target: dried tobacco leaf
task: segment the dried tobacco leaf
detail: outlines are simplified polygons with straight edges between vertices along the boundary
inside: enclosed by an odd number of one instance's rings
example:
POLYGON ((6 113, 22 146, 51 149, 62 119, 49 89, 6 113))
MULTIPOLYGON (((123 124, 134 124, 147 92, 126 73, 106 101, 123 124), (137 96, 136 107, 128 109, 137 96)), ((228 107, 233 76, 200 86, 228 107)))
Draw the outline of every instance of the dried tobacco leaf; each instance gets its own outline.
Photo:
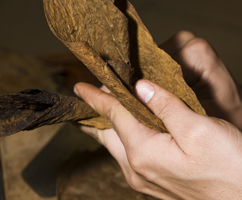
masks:
POLYGON ((121 62, 125 69, 129 68, 129 75, 128 80, 132 79, 133 69, 130 65, 129 56, 129 44, 128 21, 124 14, 114 5, 112 1, 108 0, 96 1, 98 0, 67 0, 63 1, 53 0, 44 0, 44 6, 47 20, 52 31, 90 70, 115 96, 121 103, 125 107, 142 123, 149 127, 160 131, 167 132, 161 120, 154 115, 132 95, 132 86, 125 82, 123 77, 125 77, 122 70, 119 71, 114 69, 119 68, 121 62), (108 63, 112 63, 111 68, 108 63))
POLYGON ((108 120, 100 116, 98 117, 92 117, 94 118, 79 121, 80 124, 88 126, 95 127, 101 130, 108 129, 112 128, 112 126, 108 120))
POLYGON ((157 46, 149 32, 141 20, 133 6, 127 1, 117 0, 117 4, 121 7, 125 7, 127 8, 123 11, 126 16, 133 25, 129 27, 130 34, 136 32, 130 43, 131 49, 136 49, 136 51, 131 51, 131 63, 134 68, 136 72, 135 76, 136 80, 141 78, 150 80, 156 83, 167 90, 176 95, 181 99, 192 109, 196 112, 205 115, 205 111, 201 105, 192 89, 188 86, 183 78, 182 71, 180 65, 173 60, 169 55, 157 46))
POLYGON ((24 130, 31 130, 39 127, 44 125, 48 125, 58 123, 69 121, 77 121, 82 119, 86 119, 91 117, 95 117, 99 116, 91 107, 84 102, 74 97, 70 97, 56 93, 48 92, 44 90, 32 89, 28 89, 18 93, 6 94, 0 96, 0 136, 4 136, 12 134, 24 130))

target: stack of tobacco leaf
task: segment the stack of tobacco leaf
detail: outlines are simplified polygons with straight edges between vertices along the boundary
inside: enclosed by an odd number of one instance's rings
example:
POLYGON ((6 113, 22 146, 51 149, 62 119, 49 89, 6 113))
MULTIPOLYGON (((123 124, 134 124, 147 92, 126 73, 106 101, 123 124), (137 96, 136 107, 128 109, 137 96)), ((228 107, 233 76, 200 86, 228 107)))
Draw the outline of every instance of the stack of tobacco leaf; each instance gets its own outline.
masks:
MULTIPOLYGON (((191 109, 201 114, 205 114, 204 110, 201 106, 194 93, 185 82, 183 78, 180 66, 167 54, 157 46, 132 5, 126 0, 57 0, 43 0, 46 17, 51 30, 102 83, 110 90, 126 109, 130 111, 140 122, 151 128, 163 132, 167 132, 162 122, 141 103, 135 98, 133 90, 133 84, 140 79, 148 79, 158 84, 164 88, 175 94, 185 102, 191 109)), ((77 99, 66 97, 60 94, 48 92, 41 90, 27 90, 19 93, 7 94, 0 97, 1 106, 0 109, 0 129, 1 135, 9 135, 24 130, 29 130, 44 125, 73 120, 78 121, 83 124, 103 129, 112 127, 108 121, 98 115, 85 103, 77 99)))

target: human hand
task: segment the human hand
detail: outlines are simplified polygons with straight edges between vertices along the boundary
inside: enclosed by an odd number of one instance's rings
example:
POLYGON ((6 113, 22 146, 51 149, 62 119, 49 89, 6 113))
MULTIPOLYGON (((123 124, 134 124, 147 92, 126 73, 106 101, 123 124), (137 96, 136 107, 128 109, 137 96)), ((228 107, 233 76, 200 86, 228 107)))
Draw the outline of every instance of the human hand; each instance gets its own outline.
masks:
POLYGON ((185 79, 188 84, 195 92, 198 98, 208 115, 224 119, 232 123, 242 131, 242 125, 241 121, 242 117, 242 106, 241 97, 242 93, 241 89, 228 71, 220 58, 208 42, 200 38, 196 38, 193 34, 187 31, 181 31, 159 47, 163 49, 169 54, 181 65, 185 79))
POLYGON ((189 109, 179 98, 153 83, 146 80, 141 80, 136 85, 136 89, 137 97, 155 114, 163 121, 170 134, 166 133, 162 133, 150 129, 139 122, 112 96, 90 85, 84 83, 80 83, 75 86, 76 94, 89 104, 93 108, 112 123, 114 129, 104 130, 99 130, 94 128, 81 126, 81 129, 93 136, 102 144, 107 148, 120 165, 129 184, 136 190, 147 195, 160 199, 168 200, 175 199, 198 200, 211 199, 227 199, 242 199, 242 134, 236 127, 225 121, 198 114, 189 109))

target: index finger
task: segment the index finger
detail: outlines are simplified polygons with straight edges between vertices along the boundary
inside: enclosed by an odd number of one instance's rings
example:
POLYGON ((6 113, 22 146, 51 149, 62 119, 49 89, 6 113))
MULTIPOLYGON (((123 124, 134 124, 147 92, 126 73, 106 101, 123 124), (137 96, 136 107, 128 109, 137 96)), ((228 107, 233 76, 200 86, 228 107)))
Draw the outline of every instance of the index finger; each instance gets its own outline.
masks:
POLYGON ((127 110, 121 104, 116 98, 104 92, 89 84, 83 83, 79 83, 75 85, 75 89, 81 98, 87 103, 96 111, 101 115, 106 118, 112 123, 113 127, 116 131, 120 138, 120 139, 126 148, 132 146, 136 145, 140 141, 144 141, 148 137, 152 135, 157 133, 159 131, 152 130, 142 124, 127 110))

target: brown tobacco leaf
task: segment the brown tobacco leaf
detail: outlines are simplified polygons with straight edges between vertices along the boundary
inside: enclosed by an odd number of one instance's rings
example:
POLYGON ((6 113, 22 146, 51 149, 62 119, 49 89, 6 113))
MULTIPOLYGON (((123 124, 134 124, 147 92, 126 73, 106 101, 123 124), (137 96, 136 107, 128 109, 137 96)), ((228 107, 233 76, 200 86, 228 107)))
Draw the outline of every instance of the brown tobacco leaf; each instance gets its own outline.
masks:
POLYGON ((79 121, 80 124, 88 126, 95 127, 101 130, 108 129, 112 128, 112 126, 108 120, 100 116, 98 117, 96 117, 89 119, 79 121))
POLYGON ((44 90, 33 89, 29 89, 18 93, 6 94, 0 96, 0 136, 6 136, 24 130, 29 130, 37 128, 44 125, 48 125, 58 123, 69 121, 77 121, 83 119, 91 118, 99 115, 88 105, 84 102, 74 97, 70 97, 56 93, 48 92, 44 90))
POLYGON ((135 33, 134 37, 131 38, 130 49, 136 49, 136 51, 131 51, 131 62, 132 66, 136 69, 142 69, 135 72, 140 72, 140 74, 136 73, 136 80, 141 78, 150 80, 156 83, 167 90, 176 95, 181 99, 192 109, 196 112, 205 115, 205 111, 198 100, 195 94, 192 90, 186 83, 183 78, 182 71, 180 65, 175 62, 170 56, 157 46, 149 32, 141 20, 134 8, 130 3, 125 1, 120 0, 116 1, 119 7, 126 7, 124 13, 127 17, 132 25, 133 26, 129 26, 130 30, 129 29, 130 33, 135 33))
MULTIPOLYGON (((44 5, 46 13, 46 17, 51 29, 55 35, 67 45, 72 45, 72 43, 81 43, 83 46, 86 43, 97 52, 100 57, 104 60, 120 60, 127 64, 129 74, 131 70, 129 58, 129 37, 127 27, 128 29, 128 21, 120 11, 108 0, 104 1, 87 0, 57 1, 44 0, 44 5)), ((132 74, 127 75, 132 77, 132 74)))
POLYGON ((136 99, 122 83, 121 81, 109 67, 106 62, 103 61, 90 46, 75 46, 74 50, 76 55, 86 66, 90 66, 89 68, 94 75, 112 92, 121 103, 125 107, 142 123, 151 128, 161 131, 165 131, 167 132, 159 118, 154 115, 142 104, 136 99), (82 55, 88 56, 83 58, 82 55))
POLYGON ((114 5, 114 1, 106 0, 99 1, 97 0, 65 0, 61 1, 55 0, 44 0, 44 6, 47 20, 52 31, 89 69, 117 98, 121 103, 125 107, 142 123, 149 127, 160 131, 167 132, 163 124, 159 118, 154 115, 132 95, 132 86, 123 78, 127 75, 120 70, 116 70, 121 64, 125 69, 129 68, 129 75, 128 80, 132 79, 133 70, 130 66, 129 55, 129 44, 128 21, 124 14, 114 5))
POLYGON ((101 0, 103 1, 95 0, 64 0, 60 1, 56 0, 44 0, 44 6, 47 20, 53 33, 61 40, 66 43, 76 43, 76 42, 85 44, 86 43, 94 49, 100 56, 104 60, 120 60, 128 64, 130 63, 129 56, 129 43, 128 24, 128 20, 110 0, 101 0))

